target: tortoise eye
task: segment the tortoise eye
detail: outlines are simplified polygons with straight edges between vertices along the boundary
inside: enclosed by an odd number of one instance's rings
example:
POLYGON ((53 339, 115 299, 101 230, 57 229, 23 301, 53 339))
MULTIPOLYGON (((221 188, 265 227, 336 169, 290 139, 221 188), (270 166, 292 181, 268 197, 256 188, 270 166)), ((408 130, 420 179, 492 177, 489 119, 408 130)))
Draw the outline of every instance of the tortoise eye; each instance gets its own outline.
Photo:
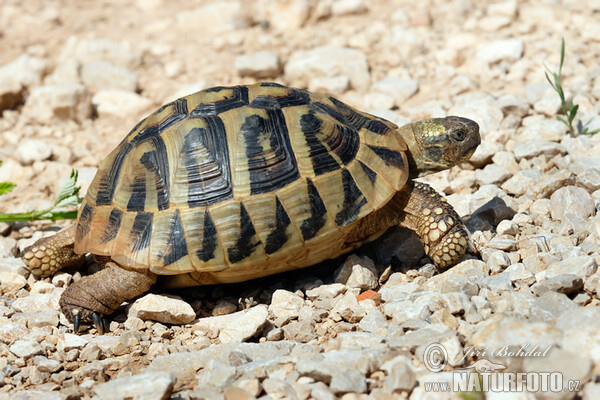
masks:
POLYGON ((466 138, 466 134, 464 130, 460 129, 456 129, 458 130, 453 130, 451 133, 451 137, 456 140, 458 141, 462 141, 466 138))

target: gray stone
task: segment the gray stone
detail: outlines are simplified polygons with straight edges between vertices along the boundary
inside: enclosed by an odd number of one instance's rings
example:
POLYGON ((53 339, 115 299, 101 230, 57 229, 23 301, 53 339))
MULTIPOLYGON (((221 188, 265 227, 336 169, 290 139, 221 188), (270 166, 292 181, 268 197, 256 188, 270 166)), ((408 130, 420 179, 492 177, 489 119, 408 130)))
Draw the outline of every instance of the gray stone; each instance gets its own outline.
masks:
POLYGON ((270 314, 274 319, 277 326, 282 326, 292 319, 298 318, 300 311, 304 305, 304 300, 296 294, 285 290, 280 289, 273 292, 271 303, 268 308, 270 314))
POLYGON ((386 94, 392 97, 396 106, 403 106, 405 101, 417 92, 419 85, 416 79, 396 77, 397 76, 389 76, 382 79, 372 85, 372 90, 386 94))
POLYGON ((138 78, 137 74, 124 67, 118 66, 108 61, 91 61, 93 62, 84 63, 81 68, 81 78, 84 84, 93 92, 97 92, 101 90, 115 89, 132 92, 135 92, 138 86, 138 78))
MULTIPOLYGON (((344 367, 341 362, 330 361, 325 359, 317 360, 309 360, 301 359, 296 364, 296 370, 300 375, 310 377, 318 381, 324 382, 328 384, 331 391, 336 394, 351 392, 362 393, 366 391, 366 381, 364 376, 359 370, 352 368, 344 367)), ((333 354, 341 355, 341 352, 334 352, 333 354)))
POLYGON ((49 123, 55 118, 65 120, 73 120, 77 122, 81 122, 90 117, 92 112, 91 101, 91 95, 85 86, 78 84, 62 84, 37 87, 32 90, 26 101, 23 111, 23 115, 31 119, 41 123, 49 123))
POLYGON ((360 257, 355 255, 351 255, 346 260, 334 273, 336 283, 341 283, 352 288, 358 288, 362 290, 375 289, 378 287, 378 274, 373 262, 367 257, 360 257))
POLYGON ((275 31, 288 32, 292 29, 297 29, 304 25, 308 18, 311 12, 311 3, 307 0, 293 0, 282 2, 273 2, 269 0, 259 0, 255 10, 258 15, 254 17, 259 21, 267 21, 270 27, 272 27, 275 31))
MULTIPOLYGON (((523 122, 524 128, 521 133, 522 137, 553 141, 559 141, 564 137, 567 132, 567 128, 565 124, 555 119, 549 119, 542 115, 535 115, 530 117, 525 118, 523 122)), ((545 109, 548 104, 547 100, 541 99, 535 102, 536 110, 543 106, 545 109)), ((547 94, 561 101, 554 91, 550 90, 547 94)), ((549 88, 548 85, 545 86, 549 88)))
POLYGON ((251 343, 230 343, 214 345, 201 350, 189 352, 171 354, 155 358, 147 368, 147 372, 156 371, 169 371, 175 373, 178 379, 194 376, 197 371, 205 366, 209 360, 215 359, 227 363, 231 352, 236 351, 241 351, 255 362, 283 357, 290 355, 294 349, 307 346, 309 350, 312 346, 290 341, 279 341, 277 342, 251 343))
POLYGON ((297 82, 306 85, 311 78, 318 77, 331 77, 344 76, 348 78, 351 86, 359 90, 367 90, 370 79, 366 57, 364 53, 359 50, 344 47, 324 46, 308 50, 298 50, 292 53, 285 67, 285 76, 288 81, 297 82))
POLYGON ((242 2, 238 1, 217 1, 194 9, 182 11, 177 14, 177 24, 180 29, 187 30, 199 29, 200 31, 215 34, 222 33, 236 29, 247 27, 250 21, 244 10, 242 2))
POLYGON ((515 283, 520 284, 530 285, 535 283, 535 276, 527 269, 523 263, 518 263, 510 265, 506 270, 506 273, 508 273, 510 280, 515 283))
POLYGON ((359 14, 363 13, 367 11, 367 7, 364 0, 337 0, 331 4, 331 11, 332 15, 339 16, 355 14, 359 14))
POLYGON ((267 321, 268 313, 268 308, 264 305, 258 305, 245 311, 241 311, 239 316, 233 321, 232 325, 220 330, 219 338, 222 343, 237 343, 242 342, 254 336, 260 331, 267 321))
POLYGON ((367 349, 372 349, 378 347, 386 347, 383 344, 385 337, 381 335, 373 333, 365 332, 343 332, 338 334, 337 338, 340 344, 340 349, 356 350, 367 349))
POLYGON ((132 49, 128 43, 115 41, 110 39, 104 38, 82 39, 71 35, 67 40, 59 57, 59 61, 76 60, 83 63, 95 61, 109 61, 116 65, 128 68, 138 67, 141 62, 141 55, 132 49))
POLYGON ((433 324, 417 330, 407 332, 404 336, 394 336, 388 337, 389 347, 405 349, 411 352, 414 352, 416 348, 425 344, 443 341, 457 334, 456 332, 449 329, 444 324, 433 324))
POLYGON ((330 312, 330 315, 334 316, 338 316, 349 322, 354 323, 360 321, 366 313, 364 309, 359 304, 355 294, 351 292, 346 292, 344 295, 338 296, 334 302, 333 307, 330 312))
POLYGON ((500 293, 504 291, 508 291, 512 289, 512 282, 509 273, 505 272, 500 273, 483 278, 478 283, 481 288, 486 288, 495 293, 500 293))
POLYGON ((585 400, 594 400, 600 398, 600 383, 588 383, 583 387, 582 394, 582 399, 585 400))
MULTIPOLYGON (((536 279, 540 283, 543 279, 548 279, 563 274, 573 274, 580 277, 584 280, 596 272, 598 268, 595 258, 591 256, 580 256, 572 258, 566 260, 552 263, 548 268, 539 272, 535 273, 536 279)), ((526 265, 528 264, 523 260, 526 265)))
POLYGON ((469 160, 469 162, 478 168, 482 167, 488 164, 492 161, 493 156, 497 153, 504 150, 504 146, 498 142, 490 140, 482 139, 481 144, 477 148, 472 156, 469 160))
POLYGON ((38 369, 42 372, 48 372, 52 373, 57 371, 62 368, 62 364, 57 360, 49 359, 46 356, 36 355, 33 359, 33 363, 38 366, 38 369))
POLYGON ((18 248, 16 239, 9 237, 0 237, 0 259, 9 257, 13 257, 17 256, 18 248))
MULTIPOLYGON (((542 294, 531 302, 528 314, 529 318, 533 321, 545 322, 554 324, 557 318, 562 314, 577 309, 577 305, 565 295, 554 291, 549 291, 542 294)), ((527 313, 523 313, 523 315, 527 315, 527 313)))
POLYGON ((588 191, 582 188, 573 186, 569 186, 558 189, 551 195, 551 215, 554 220, 561 220, 567 214, 571 214, 583 218, 587 218, 593 215, 595 210, 595 204, 588 191))
POLYGON ((44 311, 50 309, 59 310, 59 299, 61 292, 56 290, 55 292, 46 294, 35 294, 16 299, 12 304, 12 308, 19 312, 28 313, 32 313, 44 311))
POLYGON ((446 293, 459 292, 465 294, 469 298, 478 294, 479 292, 479 286, 464 275, 455 275, 450 277, 442 284, 441 291, 442 293, 446 293))
POLYGON ((29 389, 16 392, 9 398, 12 400, 65 400, 66 396, 59 392, 46 390, 33 389, 29 389))
POLYGON ((34 341, 28 340, 16 340, 9 348, 10 352, 11 352, 18 357, 27 359, 37 355, 45 355, 46 353, 43 347, 38 343, 34 341))
POLYGON ((302 343, 307 343, 313 340, 317 339, 317 334, 315 333, 314 324, 312 321, 304 320, 292 322, 282 327, 284 336, 287 340, 291 340, 296 341, 302 343))
POLYGON ((495 184, 500 185, 512 176, 512 173, 506 167, 495 164, 488 164, 482 169, 476 170, 476 178, 479 184, 483 185, 490 184, 495 184))
POLYGON ((577 159, 572 163, 568 167, 570 171, 576 174, 577 180, 579 182, 592 192, 600 189, 600 157, 582 157, 577 159))
POLYGON ((535 294, 540 295, 546 292, 551 291, 565 294, 578 293, 583 287, 583 281, 581 277, 571 274, 560 274, 539 282, 532 286, 531 289, 535 294))
POLYGON ((62 346, 59 344, 60 348, 61 346, 66 353, 73 349, 80 349, 88 344, 89 340, 86 336, 74 334, 66 333, 64 335, 62 346))
POLYGON ((531 140, 517 145, 513 150, 516 159, 519 161, 524 158, 532 158, 543 154, 551 158, 557 155, 564 155, 567 151, 563 146, 557 143, 545 140, 531 140))
POLYGON ((280 72, 280 64, 278 55, 270 51, 260 51, 252 54, 237 56, 235 60, 235 68, 240 76, 250 76, 258 79, 271 78, 278 76, 280 72))
POLYGON ((417 383, 417 379, 413 370, 412 362, 405 356, 401 355, 395 357, 381 365, 381 369, 386 372, 387 376, 385 377, 384 384, 386 391, 391 393, 398 392, 410 392, 417 383))
POLYGON ((519 39, 504 39, 485 43, 478 46, 476 54, 476 58, 480 59, 487 63, 492 64, 501 61, 515 61, 521 58, 523 51, 523 41, 519 39))
POLYGON ((97 384, 92 389, 99 399, 114 400, 123 399, 121 400, 130 399, 134 400, 149 399, 163 400, 168 398, 171 394, 176 381, 175 375, 168 372, 147 372, 142 374, 115 379, 107 382, 97 384))
POLYGON ((524 169, 526 170, 521 170, 508 179, 502 184, 501 188, 509 194, 518 195, 525 194, 528 190, 537 180, 541 179, 542 175, 540 172, 532 169, 524 169))
POLYGON ((137 317, 145 321, 151 320, 163 323, 176 324, 186 324, 191 322, 195 319, 196 315, 192 307, 179 296, 169 295, 160 295, 149 293, 135 301, 128 311, 128 316, 137 317))
POLYGON ((54 327, 58 326, 59 320, 59 312, 56 310, 47 310, 31 313, 25 313, 21 314, 23 318, 26 322, 29 329, 36 328, 48 326, 52 326, 54 327))
POLYGON ((242 342, 257 334, 266 322, 268 315, 268 308, 264 305, 259 305, 246 310, 224 315, 198 319, 192 324, 192 329, 207 332, 213 331, 218 333, 219 338, 222 343, 233 343, 242 342))
POLYGON ((564 389, 569 387, 569 381, 578 381, 581 389, 592 378, 593 372, 593 363, 591 359, 584 354, 578 353, 573 353, 557 347, 552 347, 544 357, 525 357, 523 364, 523 372, 527 373, 532 372, 538 373, 543 372, 557 373, 562 380, 564 389))
POLYGON ((9 322, 5 319, 0 320, 0 342, 7 344, 13 343, 16 340, 23 337, 28 333, 27 329, 23 325, 9 322))
POLYGON ((501 359, 517 363, 521 361, 497 356, 499 354, 495 350, 500 349, 506 346, 508 350, 517 350, 523 346, 527 346, 530 349, 536 346, 541 349, 545 349, 558 344, 562 338, 562 334, 559 329, 549 324, 541 322, 531 322, 504 315, 498 315, 477 325, 476 331, 469 339, 466 344, 486 351, 490 361, 501 359))
POLYGON ((202 370, 201 370, 196 374, 196 378, 200 387, 212 385, 219 387, 230 385, 233 381, 236 372, 236 368, 227 364, 219 360, 209 360, 202 370))
POLYGON ((14 294, 27 285, 27 280, 23 276, 19 274, 14 272, 0 272, 0 289, 4 295, 14 294))
POLYGON ((40 84, 46 67, 46 62, 38 58, 23 54, 15 60, 7 64, 0 66, 0 112, 8 109, 12 109, 22 102, 25 89, 30 89, 40 84))
POLYGON ((117 89, 108 89, 106 90, 101 90, 94 95, 91 100, 100 117, 126 117, 136 115, 140 115, 152 106, 152 102, 148 99, 136 93, 117 89))
POLYGON ((378 308, 368 312, 361 320, 358 325, 359 328, 366 332, 369 332, 377 334, 384 334, 387 332, 387 328, 388 324, 386 318, 378 308))
POLYGON ((335 95, 339 95, 345 92, 349 88, 350 82, 348 76, 336 76, 332 77, 319 77, 311 78, 308 85, 309 90, 313 92, 320 93, 330 93, 335 95))

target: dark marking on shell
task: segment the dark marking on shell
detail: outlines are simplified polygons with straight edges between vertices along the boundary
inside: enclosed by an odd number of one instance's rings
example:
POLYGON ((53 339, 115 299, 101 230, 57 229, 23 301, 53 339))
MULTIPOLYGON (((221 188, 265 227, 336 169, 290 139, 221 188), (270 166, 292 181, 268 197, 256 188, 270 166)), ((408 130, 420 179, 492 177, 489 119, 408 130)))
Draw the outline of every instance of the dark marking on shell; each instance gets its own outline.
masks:
POLYGON ((121 225, 123 212, 117 208, 113 208, 109 216, 108 223, 102 235, 101 241, 103 244, 111 241, 116 237, 121 225))
POLYGON ((149 152, 144 153, 140 160, 146 169, 153 174, 155 183, 158 210, 164 210, 169 207, 170 197, 169 171, 168 154, 164 141, 159 136, 151 139, 156 149, 149 152))
POLYGON ((261 85, 259 86, 264 87, 277 87, 281 88, 286 87, 278 83, 272 82, 263 82, 259 84, 261 85))
POLYGON ((120 148, 111 165, 109 171, 105 172, 103 176, 100 179, 96 201, 96 205, 100 206, 103 205, 111 205, 114 194, 124 161, 133 148, 132 144, 123 141, 119 146, 120 148))
POLYGON ((266 119, 258 115, 252 115, 247 117, 241 127, 241 133, 245 143, 246 153, 250 182, 251 194, 257 194, 271 192, 299 179, 299 174, 284 117, 281 110, 267 110, 268 118, 266 119))
POLYGON ((344 226, 356 220, 360 212, 360 209, 368 202, 356 184, 351 174, 347 169, 342 169, 342 177, 344 196, 342 210, 336 214, 335 221, 338 226, 344 226))
POLYGON ((300 117, 300 126, 310 151, 310 156, 314 171, 316 176, 339 169, 340 165, 331 153, 336 154, 340 159, 343 165, 346 165, 354 159, 358 151, 360 144, 360 139, 357 131, 350 127, 339 124, 332 125, 328 124, 324 125, 331 129, 327 132, 323 132, 324 123, 312 110, 300 117))
POLYGON ((305 113, 300 118, 300 125, 301 129, 304 134, 306 142, 310 150, 310 156, 314 171, 317 176, 329 172, 339 169, 340 167, 338 163, 331 155, 328 150, 323 144, 319 138, 320 131, 323 124, 323 121, 317 117, 314 112, 305 113))
POLYGON ((266 254, 271 254, 280 249, 289 239, 286 233, 286 229, 291 223, 290 219, 279 199, 276 197, 275 229, 267 236, 265 247, 266 254))
POLYGON ((205 210, 204 215, 204 225, 203 232, 202 247, 198 249, 196 253, 198 258, 203 261, 206 262, 214 258, 214 253, 217 246, 218 240, 216 228, 207 210, 205 210))
POLYGON ((306 241, 314 237, 318 232, 326 223, 326 215, 327 211, 323 201, 318 191, 313 182, 309 179, 307 179, 307 189, 308 201, 310 205, 311 216, 304 221, 301 225, 300 228, 304 241, 306 241))
POLYGON ((309 107, 312 110, 324 113, 339 121, 340 124, 351 127, 358 131, 370 120, 366 117, 358 113, 342 102, 330 96, 330 100, 335 105, 335 109, 325 103, 317 102, 311 103, 309 107))
POLYGON ((371 183, 372 184, 374 185, 377 178, 377 174, 372 169, 362 162, 363 161, 358 160, 359 163, 361 167, 367 176, 371 183))
POLYGON ((153 213, 147 212, 139 212, 136 216, 133 223, 130 234, 133 242, 135 243, 132 249, 133 252, 139 251, 148 247, 150 243, 150 239, 152 231, 153 213))
POLYGON ((364 128, 370 131, 380 135, 384 135, 388 134, 391 130, 391 128, 381 121, 377 120, 370 120, 365 124, 364 128))
POLYGON ((291 89, 290 88, 288 96, 258 96, 250 103, 250 107, 262 109, 278 109, 282 108, 306 105, 310 104, 310 95, 305 90, 291 89))
POLYGON ((236 86, 231 88, 216 88, 208 89, 208 91, 216 92, 225 89, 233 89, 233 96, 220 101, 208 103, 200 104, 193 110, 190 113, 191 116, 210 116, 219 114, 227 111, 249 105, 248 90, 247 86, 236 86))
POLYGON ((376 155, 380 157, 385 163, 388 166, 392 166, 400 169, 405 167, 404 161, 402 157, 402 153, 388 148, 368 145, 369 148, 374 151, 376 155))
POLYGON ((207 116, 202 118, 206 124, 207 128, 192 128, 184 138, 184 144, 179 157, 183 159, 181 164, 186 168, 188 175, 188 198, 187 202, 190 208, 211 205, 233 197, 233 193, 230 168, 229 154, 225 127, 221 119, 217 116, 207 116), (200 157, 198 152, 204 148, 208 154, 200 157))
POLYGON ((238 262, 250 256, 260 242, 256 240, 256 232, 249 215, 244 207, 243 203, 240 203, 240 232, 236 244, 228 249, 229 262, 234 263, 238 262))
POLYGON ((92 219, 92 215, 93 209, 90 205, 86 203, 81 210, 78 220, 76 230, 76 241, 82 240, 89 232, 92 219))
POLYGON ((130 184, 131 194, 127 206, 127 212, 137 212, 145 210, 146 188, 146 178, 145 174, 134 177, 134 181, 130 184))
POLYGON ((183 115, 187 116, 189 112, 188 108, 187 99, 182 97, 174 101, 173 104, 174 108, 174 112, 183 115))
POLYGON ((171 231, 169 239, 169 243, 171 247, 169 253, 165 254, 163 258, 166 266, 173 263, 188 255, 188 249, 180 217, 179 211, 180 210, 176 209, 174 215, 171 225, 171 231))

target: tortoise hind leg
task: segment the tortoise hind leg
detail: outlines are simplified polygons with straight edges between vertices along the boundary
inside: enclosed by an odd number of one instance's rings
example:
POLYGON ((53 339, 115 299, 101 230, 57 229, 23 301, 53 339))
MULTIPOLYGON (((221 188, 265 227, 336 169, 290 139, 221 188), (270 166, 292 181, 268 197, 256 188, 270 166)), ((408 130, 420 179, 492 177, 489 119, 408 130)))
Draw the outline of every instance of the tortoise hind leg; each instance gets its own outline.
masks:
POLYGON ((136 297, 148 291, 152 285, 156 282, 157 276, 146 269, 126 269, 113 262, 108 262, 105 268, 91 275, 87 276, 72 284, 63 292, 59 302, 61 310, 69 320, 74 321, 74 330, 77 334, 80 321, 92 321, 101 335, 104 331, 103 316, 111 314, 125 301, 136 297))
POLYGON ((41 238, 32 245, 24 249, 22 253, 22 260, 34 275, 44 278, 52 275, 62 268, 68 267, 81 266, 85 259, 85 255, 79 255, 74 252, 75 231, 77 225, 73 225, 49 237, 41 238))
POLYGON ((423 244, 426 253, 434 262, 438 268, 445 269, 456 264, 465 253, 469 240, 467 232, 457 213, 446 200, 428 185, 420 182, 407 183, 407 187, 396 195, 394 199, 394 206, 398 208, 399 215, 404 216, 400 221, 400 225, 415 231, 423 244))

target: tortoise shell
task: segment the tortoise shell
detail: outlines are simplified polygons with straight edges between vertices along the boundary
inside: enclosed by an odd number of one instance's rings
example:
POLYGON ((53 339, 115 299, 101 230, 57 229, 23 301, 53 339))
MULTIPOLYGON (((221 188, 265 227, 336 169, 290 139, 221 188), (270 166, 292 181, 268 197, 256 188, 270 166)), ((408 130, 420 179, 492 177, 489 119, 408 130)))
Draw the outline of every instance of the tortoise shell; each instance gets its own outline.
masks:
POLYGON ((332 97, 270 83, 260 83, 255 85, 210 88, 166 104, 136 125, 118 146, 101 164, 80 208, 76 230, 75 251, 110 257, 120 264, 135 268, 148 268, 156 274, 167 275, 194 273, 198 283, 239 281, 314 264, 349 250, 344 245, 344 236, 359 219, 385 205, 408 180, 407 146, 393 123, 359 111, 332 97))

